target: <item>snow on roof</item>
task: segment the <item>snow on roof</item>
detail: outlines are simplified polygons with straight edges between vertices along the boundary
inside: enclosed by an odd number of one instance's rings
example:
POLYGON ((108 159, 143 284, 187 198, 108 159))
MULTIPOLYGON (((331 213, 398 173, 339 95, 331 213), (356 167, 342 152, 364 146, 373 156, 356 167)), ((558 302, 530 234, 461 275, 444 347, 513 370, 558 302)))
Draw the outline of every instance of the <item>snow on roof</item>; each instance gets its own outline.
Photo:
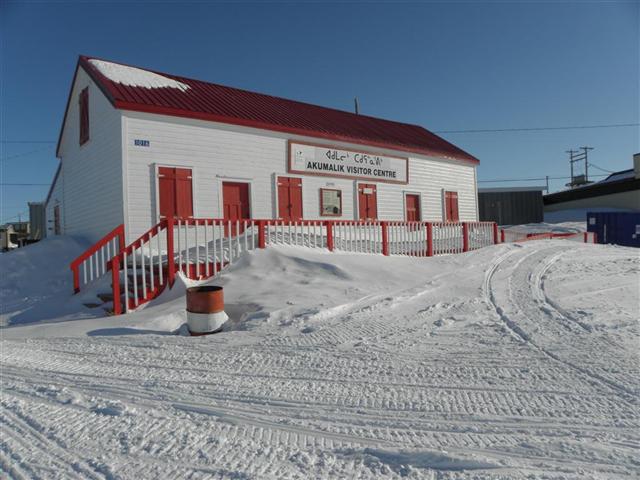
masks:
POLYGON ((175 88, 186 92, 190 87, 183 83, 156 73, 138 68, 96 59, 90 59, 89 62, 103 75, 113 82, 128 86, 136 87, 140 87, 152 89, 157 88, 175 88))
POLYGON ((606 183, 624 180, 631 178, 635 178, 635 174, 634 169, 629 169, 621 171, 615 172, 599 182, 597 183, 606 183))

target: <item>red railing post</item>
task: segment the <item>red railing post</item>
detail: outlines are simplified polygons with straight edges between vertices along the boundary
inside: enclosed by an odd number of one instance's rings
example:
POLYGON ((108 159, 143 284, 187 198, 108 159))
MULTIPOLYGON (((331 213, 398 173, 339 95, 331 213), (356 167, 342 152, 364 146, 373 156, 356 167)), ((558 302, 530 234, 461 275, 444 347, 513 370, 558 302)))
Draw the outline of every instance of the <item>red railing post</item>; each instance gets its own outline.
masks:
POLYGON ((122 311, 120 293, 120 253, 111 259, 112 286, 113 306, 113 315, 120 315, 122 311))
POLYGON ((74 294, 78 293, 80 291, 79 278, 79 267, 72 264, 71 267, 73 279, 73 282, 74 294))
POLYGON ((174 217, 168 217, 166 220, 167 244, 167 268, 168 266, 167 275, 167 281, 170 287, 173 286, 175 279, 175 266, 174 243, 174 217))
POLYGON ((505 230, 503 229, 500 230, 501 238, 501 243, 505 243, 505 230))
POLYGON ((118 240, 119 247, 119 251, 118 253, 122 252, 125 248, 126 247, 125 242, 125 238, 124 223, 121 227, 121 229, 119 235, 119 242, 118 240))
POLYGON ((468 222, 462 222, 463 245, 463 252, 468 252, 469 250, 469 226, 468 222))
POLYGON ((325 223, 327 238, 327 247, 329 251, 333 251, 334 249, 333 227, 333 225, 331 221, 326 221, 325 223))
POLYGON ((433 256, 433 225, 430 221, 426 223, 427 245, 427 256, 429 257, 433 256))
POLYGON ((266 248, 266 222, 261 220, 262 221, 258 221, 258 248, 262 249, 266 248))
POLYGON ((381 221, 383 222, 380 222, 381 227, 382 243, 382 254, 388 257, 389 253, 389 248, 388 227, 388 223, 385 221, 381 221))
POLYGON ((493 243, 498 245, 499 241, 498 226, 496 222, 494 222, 493 225, 493 243))
POLYGON ((588 233, 586 232, 584 232, 584 243, 588 243, 588 233))

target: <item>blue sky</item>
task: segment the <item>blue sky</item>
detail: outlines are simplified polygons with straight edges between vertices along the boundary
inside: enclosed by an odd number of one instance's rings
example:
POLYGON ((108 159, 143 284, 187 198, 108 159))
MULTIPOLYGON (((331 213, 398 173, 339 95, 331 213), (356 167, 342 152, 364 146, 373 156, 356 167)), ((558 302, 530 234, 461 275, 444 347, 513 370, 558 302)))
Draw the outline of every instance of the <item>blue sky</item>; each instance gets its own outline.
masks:
MULTIPOLYGON (((422 125, 436 131, 639 123, 639 2, 581 2, 319 3, 176 3, 6 2, 0 2, 1 104, 0 183, 50 183, 57 164, 54 143, 12 143, 18 141, 56 141, 78 54, 91 55, 162 71, 351 111, 354 96, 359 97, 361 113, 422 125)), ((638 127, 495 133, 448 133, 441 136, 480 158, 479 180, 568 175, 567 148, 592 145, 591 162, 609 171, 631 168, 633 153, 640 151, 638 127)), ((43 200, 48 190, 44 185, 23 186, 5 185, 1 188, 0 223, 28 209, 25 202, 43 200)), ((552 189, 559 189, 566 180, 552 181, 552 189)))

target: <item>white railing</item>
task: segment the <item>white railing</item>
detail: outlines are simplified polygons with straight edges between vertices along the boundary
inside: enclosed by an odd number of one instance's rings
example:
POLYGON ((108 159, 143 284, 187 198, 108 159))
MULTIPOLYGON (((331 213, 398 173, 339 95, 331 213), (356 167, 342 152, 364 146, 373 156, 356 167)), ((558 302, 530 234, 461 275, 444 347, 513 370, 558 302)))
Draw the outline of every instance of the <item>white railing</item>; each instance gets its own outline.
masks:
POLYGON ((310 248, 327 248, 327 235, 325 222, 319 221, 289 221, 275 219, 263 221, 266 245, 279 245, 302 246, 310 248))
POLYGON ((357 253, 378 254, 383 253, 383 246, 381 222, 375 221, 364 221, 360 222, 352 221, 330 221, 332 238, 332 249, 345 252, 357 253))

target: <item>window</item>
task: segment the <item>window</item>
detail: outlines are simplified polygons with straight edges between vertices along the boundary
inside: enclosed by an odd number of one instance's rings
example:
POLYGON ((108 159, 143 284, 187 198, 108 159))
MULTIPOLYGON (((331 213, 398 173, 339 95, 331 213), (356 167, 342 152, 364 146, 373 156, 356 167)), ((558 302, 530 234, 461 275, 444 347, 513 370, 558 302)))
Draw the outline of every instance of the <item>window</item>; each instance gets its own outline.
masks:
POLYGON ((341 190, 333 189, 328 189, 320 188, 320 216, 342 216, 342 199, 341 190))
POLYGON ((187 218, 193 216, 192 173, 190 169, 166 167, 159 167, 158 171, 159 201, 160 199, 159 211, 161 219, 169 217, 187 218))
POLYGON ((80 145, 85 144, 89 139, 89 107, 88 86, 80 92, 79 101, 79 122, 80 120, 79 129, 79 141, 80 145))
POLYGON ((459 222, 458 199, 458 192, 446 191, 444 192, 445 202, 445 221, 452 222, 459 222))

